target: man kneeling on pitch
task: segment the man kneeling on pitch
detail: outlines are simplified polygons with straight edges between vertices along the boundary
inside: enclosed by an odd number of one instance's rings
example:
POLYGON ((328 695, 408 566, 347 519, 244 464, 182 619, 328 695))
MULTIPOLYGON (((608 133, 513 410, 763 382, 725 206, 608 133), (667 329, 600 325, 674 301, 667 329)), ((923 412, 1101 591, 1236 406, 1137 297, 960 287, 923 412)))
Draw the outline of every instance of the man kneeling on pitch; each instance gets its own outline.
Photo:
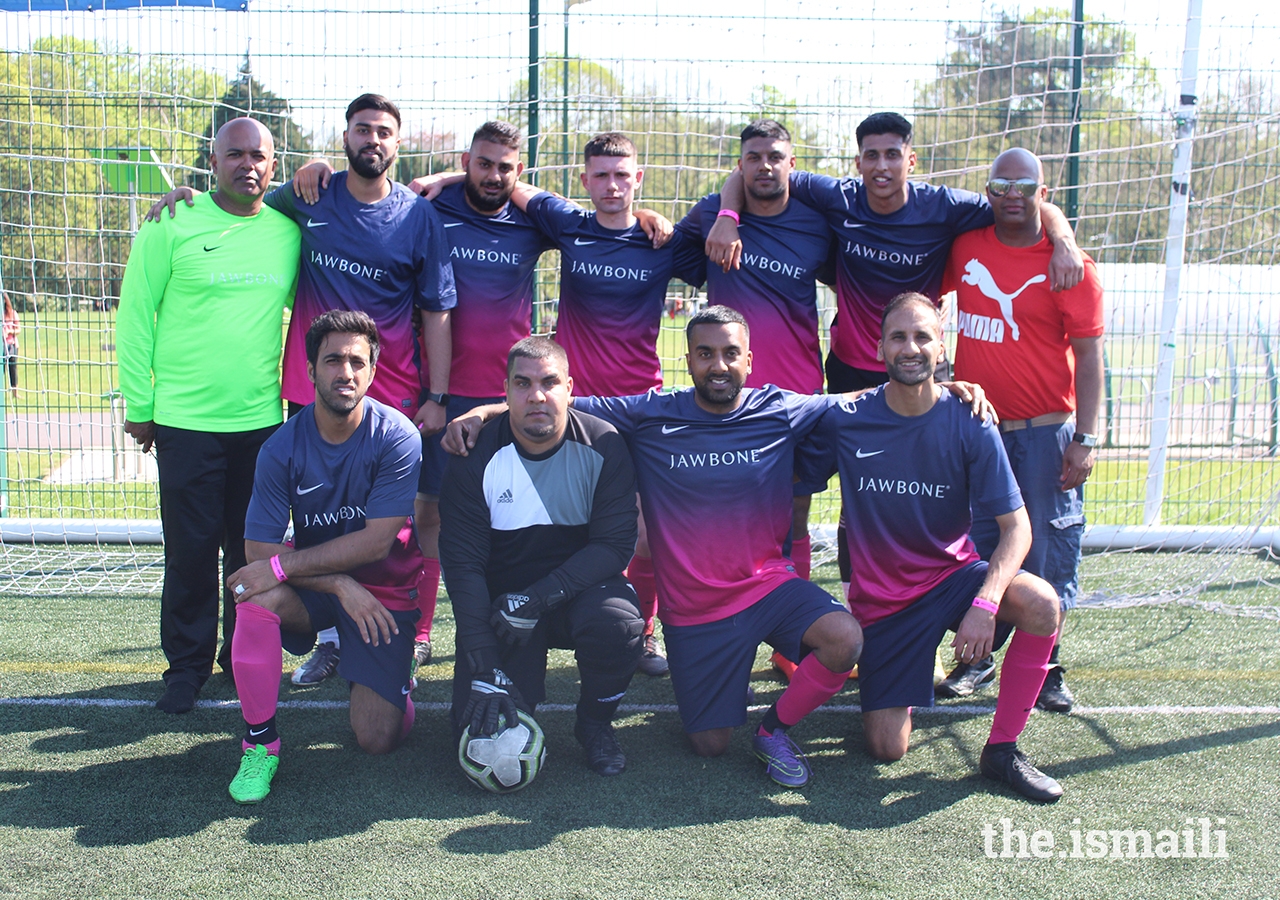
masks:
POLYGON ((564 350, 549 338, 533 337, 517 342, 509 352, 505 388, 509 411, 485 425, 469 455, 450 458, 440 497, 440 558, 456 619, 456 653, 452 721, 459 737, 468 727, 472 738, 489 736, 500 730, 500 718, 513 727, 517 708, 531 714, 545 696, 547 647, 574 649, 581 680, 575 735, 585 749, 589 767, 601 775, 619 775, 627 762, 610 724, 641 656, 644 625, 633 588, 621 573, 633 555, 637 534, 636 486, 631 458, 621 436, 607 423, 569 408, 572 383, 564 350))
POLYGON ((905 293, 891 299, 883 314, 879 356, 886 364, 889 383, 827 412, 800 453, 801 482, 820 488, 837 468, 846 511, 853 576, 849 590, 849 605, 862 626, 865 643, 860 662, 860 700, 868 749, 876 759, 899 760, 908 751, 912 706, 932 706, 935 649, 947 629, 956 632, 952 642, 958 662, 970 663, 990 653, 997 621, 1016 627, 1001 670, 999 694, 989 741, 981 753, 980 771, 1032 799, 1052 802, 1063 794, 1058 782, 1036 769, 1016 747, 1044 680, 1057 626, 1058 598, 1048 582, 1018 569, 1031 545, 1031 526, 999 432, 934 383, 934 372, 943 348, 941 320, 932 301, 919 293, 905 293), (995 518, 1001 535, 988 564, 980 559, 969 536, 971 511, 995 518))
POLYGON ((402 413, 365 396, 376 370, 379 342, 375 322, 362 311, 331 311, 314 319, 305 337, 309 375, 315 386, 315 401, 285 423, 261 448, 245 530, 248 565, 229 576, 227 584, 238 600, 238 623, 231 650, 246 729, 241 766, 228 791, 239 804, 264 800, 277 768, 280 743, 275 719, 284 647, 301 656, 312 648, 318 630, 336 626, 344 643, 338 673, 351 683, 350 721, 361 748, 378 755, 394 750, 411 728, 415 710, 409 698, 421 557, 412 522, 421 456, 421 439, 414 425, 402 413), (295 530, 292 547, 284 542, 291 515, 295 530))

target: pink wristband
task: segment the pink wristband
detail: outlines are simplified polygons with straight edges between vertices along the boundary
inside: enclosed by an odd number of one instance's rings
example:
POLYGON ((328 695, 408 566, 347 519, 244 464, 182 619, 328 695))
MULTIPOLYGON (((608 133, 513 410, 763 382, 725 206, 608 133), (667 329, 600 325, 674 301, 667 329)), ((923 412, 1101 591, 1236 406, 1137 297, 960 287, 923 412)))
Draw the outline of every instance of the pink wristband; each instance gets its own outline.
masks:
POLYGON ((740 225, 740 218, 739 213, 731 209, 722 209, 718 212, 717 217, 727 217, 732 218, 735 223, 740 225))
POLYGON ((994 616, 998 611, 998 605, 987 599, 982 597, 975 597, 971 606, 982 609, 990 613, 994 616))
POLYGON ((279 582, 283 582, 287 580, 287 576, 282 567, 279 555, 275 555, 270 558, 270 563, 272 570, 279 582))

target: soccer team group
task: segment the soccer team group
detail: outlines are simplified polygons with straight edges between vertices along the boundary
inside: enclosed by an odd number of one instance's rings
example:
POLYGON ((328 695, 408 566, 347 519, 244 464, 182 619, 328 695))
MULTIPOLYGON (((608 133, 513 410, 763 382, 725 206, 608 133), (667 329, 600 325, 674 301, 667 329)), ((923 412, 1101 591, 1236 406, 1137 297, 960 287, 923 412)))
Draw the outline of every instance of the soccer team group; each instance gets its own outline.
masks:
POLYGON ((752 730, 752 748, 776 783, 799 788, 812 769, 787 730, 838 692, 856 665, 865 742, 872 757, 894 761, 907 752, 913 707, 972 692, 995 679, 993 653, 1007 641, 982 773, 1039 802, 1063 793, 1016 746, 1033 708, 1070 709, 1056 638, 1076 595, 1084 483, 1091 469, 1102 383, 1102 292, 1096 272, 1048 195, 1039 159, 1017 148, 995 159, 984 195, 908 180, 915 162, 909 121, 894 113, 873 114, 857 128, 859 177, 831 178, 797 170, 789 133, 767 118, 747 125, 734 173, 676 225, 632 205, 644 178, 631 140, 610 132, 587 142, 581 179, 593 211, 521 181, 519 129, 494 121, 477 129, 458 173, 393 183, 401 114, 386 97, 365 93, 346 109, 346 172, 316 160, 279 188, 271 133, 252 117, 230 120, 214 137, 212 193, 178 189, 155 206, 133 244, 121 292, 116 343, 129 434, 157 457, 166 548, 160 639, 168 664, 159 710, 189 712, 216 662, 234 680, 246 725, 231 797, 244 804, 266 798, 281 757, 276 717, 284 651, 312 657, 293 674, 303 684, 336 672, 350 683, 350 726, 366 752, 392 752, 413 726, 415 671, 432 658, 431 629, 442 572, 457 622, 451 724, 462 745, 499 738, 544 701, 548 647, 573 650, 582 684, 574 732, 593 771, 617 776, 627 762, 611 723, 635 672, 667 674, 694 753, 717 757, 747 721, 756 648, 767 642, 788 685, 752 730), (809 501, 837 473, 841 487, 840 564, 844 603, 810 582, 809 501), (656 341, 671 280, 705 288, 708 304, 687 317, 689 388, 664 392, 656 341), (561 252, 556 338, 530 337, 535 266, 546 249, 561 252), (823 373, 816 281, 834 285, 839 303, 823 373), (946 361, 939 299, 954 290, 959 324, 954 361, 946 361), (935 653, 949 630, 957 668, 935 687, 935 653))

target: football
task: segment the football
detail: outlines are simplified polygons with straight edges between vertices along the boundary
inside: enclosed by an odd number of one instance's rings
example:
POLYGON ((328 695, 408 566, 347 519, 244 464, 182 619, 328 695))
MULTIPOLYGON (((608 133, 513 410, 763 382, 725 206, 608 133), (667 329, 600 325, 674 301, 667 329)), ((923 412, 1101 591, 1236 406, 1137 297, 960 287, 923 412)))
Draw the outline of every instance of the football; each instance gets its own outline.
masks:
POLYGON ((522 789, 534 780, 545 761, 546 752, 544 732, 532 716, 520 709, 517 724, 503 729, 491 737, 471 738, 469 727, 464 731, 459 743, 458 757, 461 768, 469 779, 483 789, 497 793, 508 793, 522 789))

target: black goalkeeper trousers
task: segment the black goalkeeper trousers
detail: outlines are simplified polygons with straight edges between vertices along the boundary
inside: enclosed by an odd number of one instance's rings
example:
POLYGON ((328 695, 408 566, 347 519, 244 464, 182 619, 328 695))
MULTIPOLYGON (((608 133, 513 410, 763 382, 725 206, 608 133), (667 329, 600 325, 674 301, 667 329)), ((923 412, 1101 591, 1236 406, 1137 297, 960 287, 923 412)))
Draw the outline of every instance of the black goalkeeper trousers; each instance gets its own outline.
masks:
POLYGON ((163 676, 165 683, 188 682, 201 687, 211 674, 217 645, 220 598, 223 609, 223 647, 217 663, 230 672, 230 650, 235 618, 235 602, 222 580, 245 564, 245 519, 253 486, 258 451, 277 426, 247 432, 211 433, 157 425, 155 447, 159 475, 161 515, 164 534, 165 575, 161 601, 161 646, 169 665, 163 676), (219 574, 219 550, 223 556, 223 574, 219 574))
MULTIPOLYGON (((629 581, 620 574, 582 592, 562 606, 547 613, 539 621, 526 645, 512 648, 502 647, 501 667, 515 685, 524 701, 522 705, 530 714, 546 698, 547 648, 574 650, 581 683, 578 716, 609 722, 630 682, 643 651, 644 621, 640 614, 636 594, 629 581)), ((464 652, 456 652, 451 719, 457 736, 467 724, 460 721, 470 694, 471 671, 464 652)))

